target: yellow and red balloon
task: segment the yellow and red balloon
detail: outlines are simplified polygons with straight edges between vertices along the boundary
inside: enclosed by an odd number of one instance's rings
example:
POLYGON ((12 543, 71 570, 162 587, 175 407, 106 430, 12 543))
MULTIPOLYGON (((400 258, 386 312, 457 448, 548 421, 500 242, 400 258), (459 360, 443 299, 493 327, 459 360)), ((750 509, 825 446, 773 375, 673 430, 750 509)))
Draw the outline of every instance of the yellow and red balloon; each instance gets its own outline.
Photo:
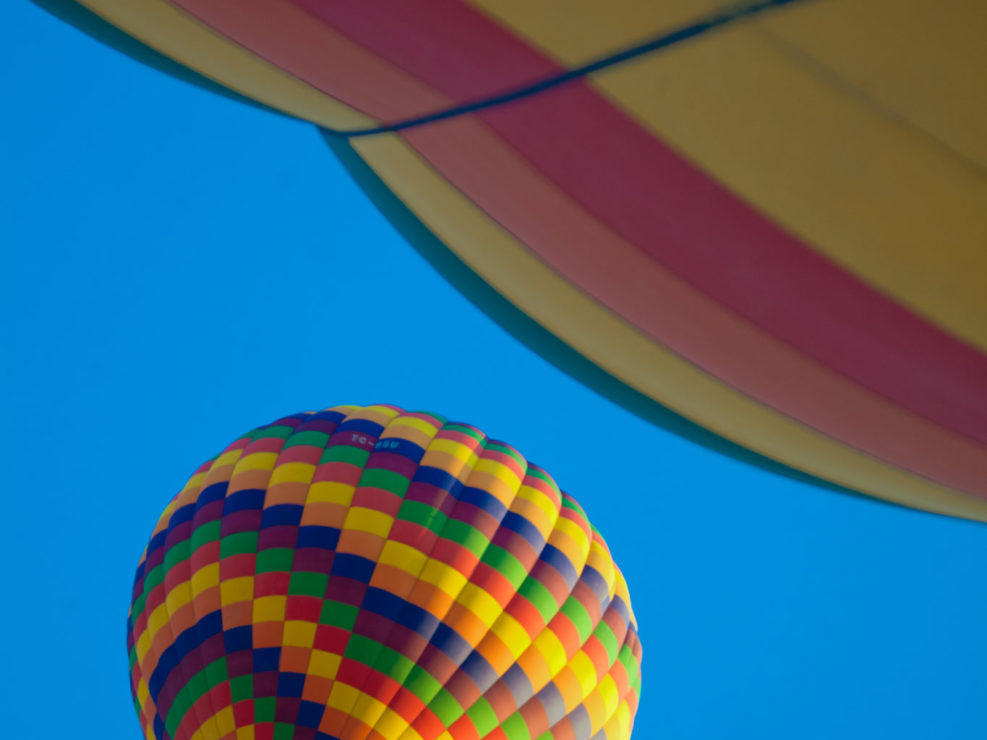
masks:
POLYGON ((410 241, 474 301, 548 359, 631 410, 700 443, 781 473, 931 511, 987 521, 987 156, 985 4, 958 0, 767 0, 734 4, 697 0, 534 3, 515 0, 360 0, 36 0, 81 27, 149 63, 317 124, 350 171, 410 241))

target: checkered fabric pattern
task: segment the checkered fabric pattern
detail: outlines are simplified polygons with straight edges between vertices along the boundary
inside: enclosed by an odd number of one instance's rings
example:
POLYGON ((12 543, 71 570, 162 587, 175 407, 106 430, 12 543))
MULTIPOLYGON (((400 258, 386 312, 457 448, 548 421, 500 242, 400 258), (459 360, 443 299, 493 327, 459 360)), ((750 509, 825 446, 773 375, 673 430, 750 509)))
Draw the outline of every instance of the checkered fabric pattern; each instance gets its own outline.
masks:
POLYGON ((548 740, 622 740, 629 738, 639 696, 641 648, 624 578, 578 504, 546 473, 509 446, 489 439, 474 427, 385 405, 340 407, 288 416, 243 436, 201 467, 164 510, 138 566, 128 624, 131 687, 145 737, 160 740, 548 740))

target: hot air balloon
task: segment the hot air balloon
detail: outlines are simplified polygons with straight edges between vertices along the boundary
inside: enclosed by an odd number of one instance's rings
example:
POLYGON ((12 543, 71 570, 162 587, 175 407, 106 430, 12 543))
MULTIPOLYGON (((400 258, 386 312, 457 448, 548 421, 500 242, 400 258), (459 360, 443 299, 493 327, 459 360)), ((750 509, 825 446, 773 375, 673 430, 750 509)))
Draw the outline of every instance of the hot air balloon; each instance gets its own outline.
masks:
POLYGON ((987 169, 987 117, 982 72, 987 66, 987 4, 954 0, 764 0, 731 4, 695 0, 538 3, 497 0, 360 1, 276 0, 35 0, 101 39, 161 69, 319 125, 334 152, 386 215, 443 274, 512 333, 563 369, 632 411, 701 444, 785 475, 926 510, 987 521, 987 169))
POLYGON ((548 474, 508 445, 489 439, 475 427, 385 405, 340 407, 288 416, 244 435, 198 469, 163 512, 138 566, 128 624, 131 683, 136 708, 147 740, 281 740, 444 740, 541 738, 615 740, 629 738, 639 696, 641 647, 626 585, 605 543, 578 505, 548 474))

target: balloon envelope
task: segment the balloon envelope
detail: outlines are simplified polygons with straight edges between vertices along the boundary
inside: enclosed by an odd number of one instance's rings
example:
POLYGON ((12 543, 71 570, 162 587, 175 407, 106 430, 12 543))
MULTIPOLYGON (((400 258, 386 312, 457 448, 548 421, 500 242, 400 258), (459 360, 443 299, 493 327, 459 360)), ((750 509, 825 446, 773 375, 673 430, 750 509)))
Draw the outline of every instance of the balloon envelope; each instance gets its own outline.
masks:
POLYGON ((506 444, 490 440, 474 427, 388 406, 345 406, 286 417, 241 437, 199 469, 165 509, 138 567, 128 625, 132 691, 145 736, 154 740, 298 739, 317 740, 441 740, 541 738, 629 739, 639 694, 641 649, 625 583, 606 546, 577 503, 544 472, 506 444))
POLYGON ((92 15, 70 0, 38 1, 147 62, 321 125, 333 149, 380 207, 430 261, 485 310, 554 363, 638 414, 714 449, 794 477, 933 511, 987 521, 987 193, 987 120, 981 70, 987 69, 986 4, 916 0, 766 0, 729 5, 698 0, 541 3, 483 0, 322 2, 315 0, 84 0, 92 15))

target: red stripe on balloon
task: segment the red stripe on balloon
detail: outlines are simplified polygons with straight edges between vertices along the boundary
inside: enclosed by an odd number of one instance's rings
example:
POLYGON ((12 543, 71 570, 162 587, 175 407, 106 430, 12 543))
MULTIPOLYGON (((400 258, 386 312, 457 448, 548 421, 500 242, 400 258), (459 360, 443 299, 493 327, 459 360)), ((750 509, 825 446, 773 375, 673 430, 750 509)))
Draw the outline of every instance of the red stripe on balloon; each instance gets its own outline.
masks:
MULTIPOLYGON (((482 113, 484 120, 586 209, 658 263, 772 335, 847 378, 921 416, 982 442, 987 441, 987 360, 812 252, 652 137, 582 82, 573 84, 482 113)), ((346 6, 302 0, 298 3, 381 59, 346 48, 345 74, 334 75, 346 42, 327 27, 313 46, 301 54, 265 28, 259 9, 288 12, 293 0, 250 0, 251 13, 224 11, 225 3, 179 0, 227 32, 231 23, 239 29, 234 35, 248 47, 263 46, 264 56, 303 77, 352 95, 354 77, 370 87, 378 83, 393 91, 405 79, 403 110, 423 110, 440 99, 471 100, 558 72, 558 67, 485 16, 453 0, 426 0, 413 4, 369 0, 346 6), (385 60, 415 74, 420 80, 409 79, 399 70, 387 71, 385 60), (350 83, 329 83, 338 76, 350 83)), ((365 88, 359 106, 384 119, 396 109, 365 88)), ((786 406, 741 382, 736 387, 784 411, 786 406)), ((736 374, 729 368, 700 364, 729 383, 736 374)), ((626 298, 642 305, 655 302, 646 292, 626 298)), ((612 306, 613 302, 589 288, 590 293, 612 306)), ((642 326, 641 316, 624 316, 642 326)))
POLYGON ((982 442, 987 442, 987 358, 831 263, 787 233, 642 128, 581 82, 481 113, 480 117, 585 209, 665 267, 753 323, 835 371, 925 417, 982 442))
POLYGON ((357 3, 340 3, 321 0, 290 0, 338 32, 363 45, 379 56, 452 98, 455 104, 476 101, 563 73, 563 67, 479 11, 458 0, 361 0, 357 3))
MULTIPOLYGON (((640 126, 581 80, 476 114, 585 209, 665 267, 764 330, 853 381, 943 426, 987 444, 987 357, 929 323, 830 262, 787 233, 640 126)), ((294 0, 333 27, 443 93, 459 100, 470 100, 559 70, 539 53, 482 14, 454 0, 429 0, 411 5, 390 0, 365 0, 357 6, 294 0)))
POLYGON ((879 459, 952 488, 987 498, 987 447, 918 415, 864 388, 768 333, 665 269, 660 264, 613 233, 539 173, 508 144, 472 115, 406 131, 405 139, 447 179, 559 274, 660 344, 725 383, 816 430, 879 459), (607 254, 606 265, 600 265, 599 254, 607 254))

